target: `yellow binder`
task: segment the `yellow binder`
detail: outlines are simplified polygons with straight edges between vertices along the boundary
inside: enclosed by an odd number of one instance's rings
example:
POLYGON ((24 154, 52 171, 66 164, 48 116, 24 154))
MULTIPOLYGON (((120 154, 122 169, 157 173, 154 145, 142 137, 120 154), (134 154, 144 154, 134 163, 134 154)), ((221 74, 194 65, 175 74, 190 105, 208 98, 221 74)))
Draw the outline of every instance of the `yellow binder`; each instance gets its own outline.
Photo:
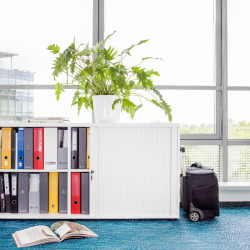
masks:
POLYGON ((12 128, 2 128, 2 162, 2 169, 11 169, 11 132, 12 128))
POLYGON ((89 169, 90 167, 90 128, 87 128, 87 143, 86 158, 86 164, 87 162, 86 166, 87 164, 86 168, 89 169))
POLYGON ((58 172, 50 172, 49 175, 49 213, 58 213, 58 185, 59 181, 58 176, 58 172))

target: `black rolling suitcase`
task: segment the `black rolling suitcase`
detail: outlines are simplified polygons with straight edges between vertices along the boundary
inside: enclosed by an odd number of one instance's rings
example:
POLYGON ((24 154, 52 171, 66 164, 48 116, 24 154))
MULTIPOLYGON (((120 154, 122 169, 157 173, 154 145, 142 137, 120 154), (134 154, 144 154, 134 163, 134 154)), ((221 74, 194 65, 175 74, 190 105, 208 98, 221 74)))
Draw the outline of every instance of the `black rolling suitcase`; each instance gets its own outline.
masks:
MULTIPOLYGON (((189 219, 194 222, 204 219, 212 218, 219 215, 219 209, 218 186, 218 181, 216 175, 213 170, 203 166, 199 163, 193 163, 190 168, 185 169, 185 165, 183 159, 181 161, 182 165, 181 184, 181 205, 183 209, 187 211, 189 215, 189 219)), ((182 146, 181 151, 182 156, 185 150, 182 146)))

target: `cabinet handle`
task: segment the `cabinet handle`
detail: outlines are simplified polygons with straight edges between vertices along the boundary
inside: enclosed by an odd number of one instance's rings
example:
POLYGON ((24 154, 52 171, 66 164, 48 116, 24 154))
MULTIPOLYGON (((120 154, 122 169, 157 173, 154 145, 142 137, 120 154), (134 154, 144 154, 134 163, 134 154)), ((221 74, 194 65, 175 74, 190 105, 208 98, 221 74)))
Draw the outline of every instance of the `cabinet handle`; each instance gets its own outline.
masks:
POLYGON ((91 172, 91 182, 93 179, 94 170, 91 170, 90 174, 91 172))

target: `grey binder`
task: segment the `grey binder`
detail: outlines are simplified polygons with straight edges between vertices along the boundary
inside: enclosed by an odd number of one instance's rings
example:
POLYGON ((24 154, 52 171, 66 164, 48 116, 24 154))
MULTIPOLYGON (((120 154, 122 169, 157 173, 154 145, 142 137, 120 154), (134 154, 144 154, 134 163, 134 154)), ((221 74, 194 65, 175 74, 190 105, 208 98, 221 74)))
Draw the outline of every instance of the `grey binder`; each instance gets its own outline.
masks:
POLYGON ((89 214, 89 173, 85 172, 87 173, 81 173, 81 213, 84 214, 89 214))
POLYGON ((86 157, 87 141, 87 128, 79 128, 79 138, 78 142, 79 142, 78 152, 79 156, 78 159, 79 169, 86 169, 86 157))
POLYGON ((28 198, 29 194, 28 195, 29 189, 29 173, 18 173, 18 213, 28 213, 29 206, 29 202, 28 198))
POLYGON ((24 128, 24 169, 33 169, 33 128, 24 128))
POLYGON ((48 213, 48 198, 49 200, 48 191, 48 173, 40 173, 40 213, 48 213))
POLYGON ((68 189, 67 180, 67 173, 59 173, 59 213, 67 213, 67 187, 68 189))
POLYGON ((73 169, 77 169, 78 167, 78 150, 77 152, 78 148, 78 128, 72 128, 71 135, 71 168, 73 169))
POLYGON ((68 167, 68 130, 67 130, 63 128, 58 128, 58 169, 67 169, 68 167))
POLYGON ((35 174, 31 173, 30 175, 29 182, 29 213, 39 213, 40 211, 40 196, 39 192, 40 188, 40 176, 39 174, 35 174))

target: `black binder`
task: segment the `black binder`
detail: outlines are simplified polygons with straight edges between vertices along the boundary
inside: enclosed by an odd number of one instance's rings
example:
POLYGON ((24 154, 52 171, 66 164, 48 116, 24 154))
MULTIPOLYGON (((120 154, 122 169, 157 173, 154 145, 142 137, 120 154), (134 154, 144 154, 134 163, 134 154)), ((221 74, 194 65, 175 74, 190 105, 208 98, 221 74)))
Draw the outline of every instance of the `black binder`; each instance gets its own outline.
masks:
POLYGON ((71 168, 73 169, 77 169, 78 167, 78 128, 72 128, 71 137, 71 142, 72 142, 71 146, 72 150, 71 155, 71 168))
POLYGON ((87 142, 87 128, 79 128, 79 130, 78 151, 79 156, 78 159, 79 163, 78 165, 79 169, 86 169, 86 158, 87 142))
POLYGON ((4 181, 5 197, 6 211, 7 213, 11 213, 11 207, 10 192, 10 185, 11 187, 10 182, 9 173, 4 173, 4 181))
POLYGON ((4 185, 4 178, 2 173, 0 173, 0 197, 1 195, 0 199, 1 197, 0 204, 0 210, 1 212, 5 212, 6 207, 5 204, 5 200, 4 185))
POLYGON ((17 173, 11 173, 11 213, 15 213, 19 212, 17 211, 18 206, 17 199, 17 173))
POLYGON ((48 213, 49 196, 48 185, 49 185, 48 178, 48 173, 40 173, 40 213, 48 213))
POLYGON ((16 130, 12 129, 11 132, 11 169, 15 169, 16 167, 16 130))

